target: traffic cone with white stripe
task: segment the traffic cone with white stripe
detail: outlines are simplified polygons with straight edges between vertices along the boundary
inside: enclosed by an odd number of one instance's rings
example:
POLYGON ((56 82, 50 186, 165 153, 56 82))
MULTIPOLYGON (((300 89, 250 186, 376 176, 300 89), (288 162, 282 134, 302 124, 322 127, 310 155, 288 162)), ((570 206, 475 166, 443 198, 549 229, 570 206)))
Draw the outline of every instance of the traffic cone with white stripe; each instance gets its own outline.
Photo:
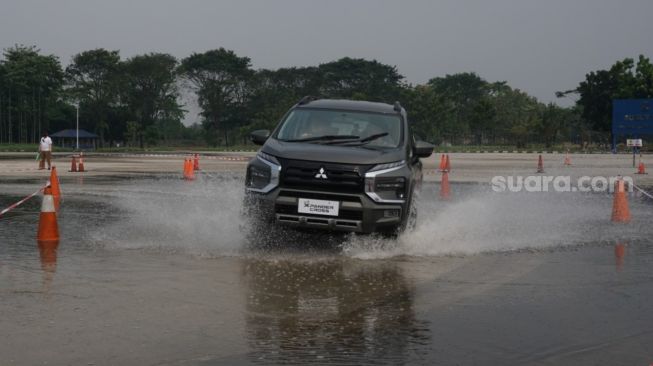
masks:
POLYGON ((44 190, 37 235, 37 241, 42 242, 50 242, 59 240, 59 235, 57 219, 54 201, 52 194, 52 190, 49 185, 44 190))
POLYGON ((60 204, 61 193, 60 188, 58 177, 56 171, 56 166, 53 166, 51 170, 50 180, 50 184, 52 192, 55 208, 58 211, 60 204))

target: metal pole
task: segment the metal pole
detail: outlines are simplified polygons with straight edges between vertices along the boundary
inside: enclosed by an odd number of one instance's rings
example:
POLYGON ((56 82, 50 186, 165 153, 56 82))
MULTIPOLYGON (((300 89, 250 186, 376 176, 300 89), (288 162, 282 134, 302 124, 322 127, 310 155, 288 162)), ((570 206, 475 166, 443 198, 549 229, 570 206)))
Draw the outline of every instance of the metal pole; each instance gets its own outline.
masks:
POLYGON ((77 103, 76 108, 76 150, 79 150, 79 103, 77 103))

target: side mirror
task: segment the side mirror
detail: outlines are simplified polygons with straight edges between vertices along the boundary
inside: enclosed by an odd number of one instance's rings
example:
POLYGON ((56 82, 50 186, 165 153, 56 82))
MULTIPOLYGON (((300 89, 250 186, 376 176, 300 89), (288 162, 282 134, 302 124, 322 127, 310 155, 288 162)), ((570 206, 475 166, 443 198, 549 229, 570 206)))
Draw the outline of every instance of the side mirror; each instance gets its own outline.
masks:
POLYGON ((434 149, 434 145, 430 144, 430 143, 422 141, 417 141, 415 144, 415 155, 420 158, 426 158, 432 155, 433 149, 434 149))
POLYGON ((268 130, 256 130, 250 133, 250 141, 251 141, 255 144, 259 145, 263 145, 269 137, 270 135, 270 131, 268 130))

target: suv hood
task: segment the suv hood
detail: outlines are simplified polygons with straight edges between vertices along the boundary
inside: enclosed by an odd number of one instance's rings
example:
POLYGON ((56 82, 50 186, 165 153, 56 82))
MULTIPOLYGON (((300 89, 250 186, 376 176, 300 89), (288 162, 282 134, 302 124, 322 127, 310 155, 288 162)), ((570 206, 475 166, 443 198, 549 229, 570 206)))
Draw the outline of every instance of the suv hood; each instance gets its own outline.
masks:
POLYGON ((273 138, 269 138, 261 149, 264 153, 283 158, 297 160, 302 160, 348 164, 380 164, 398 161, 405 160, 404 151, 401 147, 387 150, 351 146, 325 145, 313 143, 287 142, 283 142, 273 138))

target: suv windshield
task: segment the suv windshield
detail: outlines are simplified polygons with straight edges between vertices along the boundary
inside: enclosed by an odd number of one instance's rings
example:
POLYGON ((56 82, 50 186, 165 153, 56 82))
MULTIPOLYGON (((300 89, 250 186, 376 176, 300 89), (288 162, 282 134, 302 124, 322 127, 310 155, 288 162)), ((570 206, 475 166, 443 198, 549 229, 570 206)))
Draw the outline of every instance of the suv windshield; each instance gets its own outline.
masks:
POLYGON ((397 148, 401 142, 402 132, 402 124, 399 115, 388 115, 373 113, 346 111, 309 109, 302 108, 293 110, 284 121, 277 134, 276 138, 282 141, 324 143, 346 145, 360 145, 397 148))

